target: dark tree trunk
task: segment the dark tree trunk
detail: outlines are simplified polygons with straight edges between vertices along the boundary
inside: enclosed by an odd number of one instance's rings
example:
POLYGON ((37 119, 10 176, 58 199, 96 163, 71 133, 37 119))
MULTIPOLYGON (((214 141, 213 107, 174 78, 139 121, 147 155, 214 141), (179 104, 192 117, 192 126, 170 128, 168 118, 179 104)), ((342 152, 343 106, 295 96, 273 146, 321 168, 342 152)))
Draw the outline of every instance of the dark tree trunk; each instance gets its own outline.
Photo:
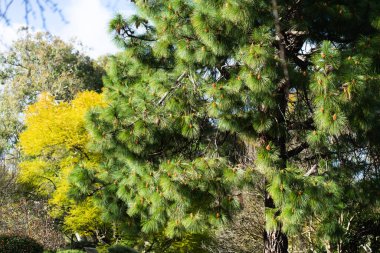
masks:
POLYGON ((288 249, 288 242, 287 238, 285 234, 278 230, 274 231, 265 231, 264 234, 264 253, 286 253, 288 252, 287 247, 288 249))
MULTIPOLYGON (((281 163, 278 165, 278 169, 285 169, 287 164, 287 159, 288 155, 286 146, 287 140, 287 133, 285 116, 287 111, 290 82, 290 75, 288 69, 286 57, 286 47, 285 49, 286 41, 281 30, 279 10, 277 0, 272 0, 272 8, 276 35, 278 39, 278 54, 282 68, 283 74, 283 79, 279 81, 278 90, 278 95, 279 109, 276 116, 278 127, 278 131, 271 139, 280 150, 281 163)), ((264 231, 264 253, 288 253, 288 238, 281 230, 281 223, 278 223, 276 229, 272 231, 264 231)), ((275 203, 269 194, 265 190, 265 209, 275 209, 275 203)), ((274 215, 279 216, 280 211, 274 215)), ((268 186, 267 182, 265 182, 265 186, 268 186)))
MULTIPOLYGON (((264 231, 264 253, 287 253, 288 251, 288 240, 286 235, 282 232, 281 233, 281 229, 280 224, 277 230, 271 231, 264 231)), ((266 193, 265 200, 265 208, 274 208, 275 206, 271 197, 266 193)))

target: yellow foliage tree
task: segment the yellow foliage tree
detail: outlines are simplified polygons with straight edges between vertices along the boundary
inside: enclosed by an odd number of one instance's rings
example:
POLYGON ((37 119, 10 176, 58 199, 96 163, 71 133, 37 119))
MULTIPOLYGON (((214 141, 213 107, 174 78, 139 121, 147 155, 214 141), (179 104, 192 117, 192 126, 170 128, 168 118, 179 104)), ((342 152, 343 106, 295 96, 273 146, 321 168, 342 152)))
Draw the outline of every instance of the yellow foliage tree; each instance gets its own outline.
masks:
POLYGON ((95 170, 101 155, 88 151, 87 146, 90 137, 85 127, 85 115, 92 107, 105 105, 102 95, 92 91, 86 91, 78 94, 75 99, 69 102, 59 102, 52 96, 47 93, 42 93, 37 102, 29 106, 25 112, 25 118, 26 130, 20 134, 20 145, 24 159, 20 164, 21 171, 18 178, 19 182, 30 186, 40 195, 48 197, 52 216, 58 218, 63 218, 65 229, 72 232, 77 232, 83 235, 99 235, 104 226, 100 218, 100 211, 94 204, 91 198, 78 204, 67 194, 70 188, 69 177, 75 167, 80 166, 95 170))

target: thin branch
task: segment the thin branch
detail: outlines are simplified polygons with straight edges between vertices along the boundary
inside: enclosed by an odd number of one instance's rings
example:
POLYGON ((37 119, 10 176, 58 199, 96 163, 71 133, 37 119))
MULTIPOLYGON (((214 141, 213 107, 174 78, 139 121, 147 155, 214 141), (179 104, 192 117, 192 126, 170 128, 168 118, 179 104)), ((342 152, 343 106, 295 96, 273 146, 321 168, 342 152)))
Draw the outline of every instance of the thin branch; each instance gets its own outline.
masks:
POLYGON ((6 5, 4 10, 1 14, 0 12, 0 19, 4 19, 5 23, 8 25, 10 24, 10 20, 7 17, 7 13, 10 7, 14 1, 15 0, 10 0, 6 5))
MULTIPOLYGON (((24 19, 27 25, 31 24, 30 23, 30 17, 37 19, 36 14, 38 13, 42 23, 42 25, 45 30, 47 29, 46 22, 46 11, 49 10, 54 13, 57 13, 60 17, 62 22, 68 23, 63 14, 63 10, 58 7, 58 5, 55 0, 21 0, 21 4, 23 5, 24 9, 24 19)), ((11 25, 10 19, 8 16, 9 10, 14 4, 15 6, 16 1, 12 0, 7 1, 5 0, 1 3, 5 3, 3 9, 0 2, 0 21, 4 21, 6 25, 11 25)))
POLYGON ((124 40, 126 40, 126 38, 132 38, 144 41, 152 42, 157 41, 156 39, 152 39, 147 36, 146 34, 142 35, 134 35, 135 31, 131 30, 133 29, 128 26, 124 26, 126 27, 121 28, 118 32, 119 35, 123 37, 124 40))
POLYGON ((186 76, 187 72, 186 71, 184 72, 180 75, 176 81, 175 86, 171 87, 171 89, 165 93, 163 97, 158 101, 156 105, 161 105, 170 94, 175 90, 182 86, 183 83, 181 83, 182 79, 186 76))

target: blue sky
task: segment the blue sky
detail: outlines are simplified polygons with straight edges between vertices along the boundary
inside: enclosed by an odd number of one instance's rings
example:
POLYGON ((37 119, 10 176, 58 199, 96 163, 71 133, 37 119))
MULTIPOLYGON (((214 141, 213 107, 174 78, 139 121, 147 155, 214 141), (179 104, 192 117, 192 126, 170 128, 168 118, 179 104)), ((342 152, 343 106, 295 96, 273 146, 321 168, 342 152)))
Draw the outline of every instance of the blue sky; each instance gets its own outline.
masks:
MULTIPOLYGON (((110 19, 117 13, 121 13, 124 15, 130 15, 134 13, 135 9, 133 5, 129 0, 54 0, 62 11, 62 13, 67 22, 62 20, 58 13, 54 13, 47 8, 45 12, 46 22, 46 29, 53 34, 58 36, 67 41, 75 39, 81 42, 88 48, 87 53, 94 58, 109 53, 114 53, 118 50, 113 43, 111 38, 107 31, 107 26, 110 19)), ((0 23, 0 32, 2 39, 0 42, 0 50, 4 50, 11 42, 17 38, 17 31, 19 27, 25 25, 25 14, 24 7, 21 0, 15 0, 8 13, 11 24, 7 25, 3 22, 0 23)), ((36 14, 34 18, 32 14, 29 18, 29 25, 33 27, 35 31, 45 30, 37 8, 35 8, 36 14)))

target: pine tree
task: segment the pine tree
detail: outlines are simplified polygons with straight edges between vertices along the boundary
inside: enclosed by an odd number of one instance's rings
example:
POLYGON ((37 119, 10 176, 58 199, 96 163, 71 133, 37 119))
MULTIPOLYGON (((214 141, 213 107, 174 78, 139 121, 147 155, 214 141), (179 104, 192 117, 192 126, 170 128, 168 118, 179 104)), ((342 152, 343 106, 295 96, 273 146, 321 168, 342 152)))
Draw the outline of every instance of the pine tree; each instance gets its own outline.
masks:
MULTIPOLYGON (((103 165, 103 173, 91 174, 84 170, 77 173, 88 176, 87 181, 104 182, 102 187, 91 185, 77 189, 83 194, 97 193, 108 217, 148 234, 161 233, 171 238, 189 233, 203 233, 209 228, 227 221, 232 211, 238 207, 237 188, 246 183, 254 183, 257 173, 265 177, 266 230, 264 234, 265 252, 287 252, 289 235, 295 235, 307 227, 312 228, 316 247, 323 247, 326 252, 340 251, 346 223, 357 210, 353 203, 367 203, 368 195, 377 191, 379 137, 378 132, 379 88, 380 4, 376 1, 332 1, 174 0, 156 1, 135 0, 140 14, 125 20, 120 14, 109 24, 117 43, 126 48, 124 52, 114 57, 109 67, 105 95, 109 103, 108 107, 94 110, 88 117, 90 130, 94 139, 94 147, 108 158, 103 165)), ((374 211, 375 201, 365 207, 374 211)))

